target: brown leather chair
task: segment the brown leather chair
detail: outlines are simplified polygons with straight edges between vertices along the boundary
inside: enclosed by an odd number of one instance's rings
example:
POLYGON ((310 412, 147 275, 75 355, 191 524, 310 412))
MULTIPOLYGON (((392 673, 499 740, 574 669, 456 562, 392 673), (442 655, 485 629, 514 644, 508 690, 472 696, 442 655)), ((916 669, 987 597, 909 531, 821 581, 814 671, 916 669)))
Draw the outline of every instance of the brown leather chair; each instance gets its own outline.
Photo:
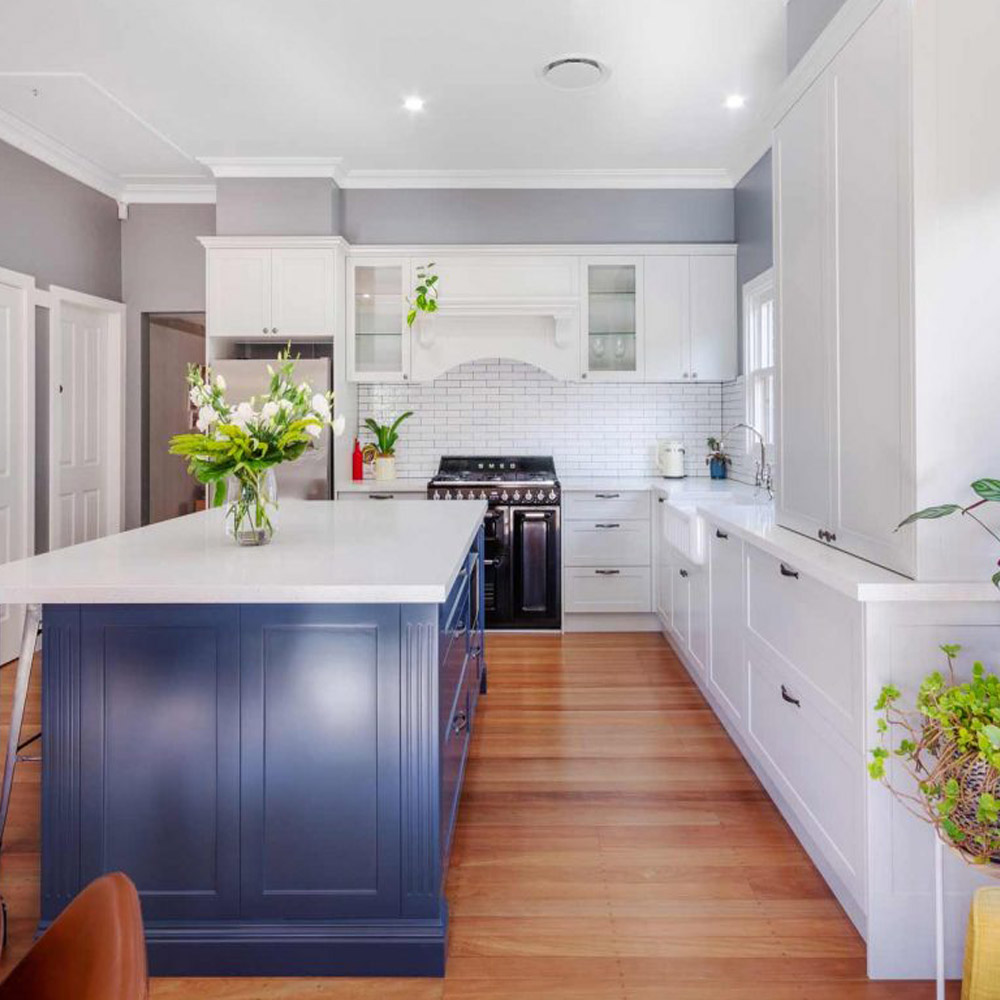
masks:
POLYGON ((0 985, 0 1000, 146 1000, 148 991, 145 942, 138 894, 131 880, 122 873, 112 873, 95 880, 71 902, 0 985))

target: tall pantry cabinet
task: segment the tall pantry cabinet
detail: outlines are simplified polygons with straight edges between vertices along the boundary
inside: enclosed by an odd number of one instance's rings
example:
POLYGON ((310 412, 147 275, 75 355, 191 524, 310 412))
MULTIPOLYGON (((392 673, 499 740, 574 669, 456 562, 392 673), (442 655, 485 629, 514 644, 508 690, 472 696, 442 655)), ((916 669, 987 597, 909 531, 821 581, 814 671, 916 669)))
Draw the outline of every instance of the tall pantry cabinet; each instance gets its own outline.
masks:
POLYGON ((999 143, 971 121, 965 133, 953 130, 946 145, 938 132, 942 121, 990 113, 982 67, 960 57, 958 21, 980 24, 991 17, 987 0, 948 5, 942 0, 882 0, 779 122, 774 133, 775 228, 778 316, 779 524, 919 580, 967 579, 988 576, 993 559, 962 521, 894 531, 900 519, 922 506, 965 499, 971 480, 1000 472, 985 465, 982 430, 998 424, 997 392, 975 392, 1000 376, 1000 311, 984 268, 964 247, 997 229, 999 143), (972 190, 959 164, 981 164, 984 151, 993 165, 994 191, 972 190), (957 274, 950 263, 956 251, 974 264, 957 274), (944 269, 953 277, 947 286, 941 279, 944 269))

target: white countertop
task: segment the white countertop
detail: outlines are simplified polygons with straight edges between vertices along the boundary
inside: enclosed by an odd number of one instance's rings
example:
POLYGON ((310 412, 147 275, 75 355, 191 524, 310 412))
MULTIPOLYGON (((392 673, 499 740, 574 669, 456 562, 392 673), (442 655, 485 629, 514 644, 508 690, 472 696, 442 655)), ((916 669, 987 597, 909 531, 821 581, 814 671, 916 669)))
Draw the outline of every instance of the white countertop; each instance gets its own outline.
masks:
POLYGON ((403 479, 381 480, 367 479, 360 481, 348 481, 336 484, 335 489, 337 493, 366 493, 375 492, 398 493, 425 493, 427 488, 427 479, 403 479))
POLYGON ((271 544, 259 548, 239 547, 224 534, 222 510, 206 511, 0 566, 0 603, 440 603, 445 600, 482 521, 487 505, 481 501, 455 501, 445 504, 390 503, 366 504, 290 500, 282 502, 274 518, 276 532, 271 544))

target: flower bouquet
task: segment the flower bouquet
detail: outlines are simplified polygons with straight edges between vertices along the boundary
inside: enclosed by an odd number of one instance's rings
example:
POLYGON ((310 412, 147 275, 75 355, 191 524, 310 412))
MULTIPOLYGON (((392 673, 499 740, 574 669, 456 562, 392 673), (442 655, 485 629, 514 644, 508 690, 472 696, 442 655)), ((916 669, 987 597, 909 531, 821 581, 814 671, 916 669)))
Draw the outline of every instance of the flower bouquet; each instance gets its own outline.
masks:
POLYGON ((328 425, 338 437, 344 431, 344 418, 332 415, 333 393, 314 393, 308 382, 294 383, 295 361, 287 349, 278 355, 276 368, 269 366, 270 382, 266 395, 232 405, 225 398, 226 384, 224 378, 194 364, 188 368, 189 399, 198 410, 197 433, 178 434, 171 439, 170 452, 187 458, 189 472, 200 482, 205 484, 212 507, 228 504, 226 515, 227 532, 241 545, 262 545, 270 541, 274 531, 271 514, 277 506, 274 466, 299 458, 328 425))

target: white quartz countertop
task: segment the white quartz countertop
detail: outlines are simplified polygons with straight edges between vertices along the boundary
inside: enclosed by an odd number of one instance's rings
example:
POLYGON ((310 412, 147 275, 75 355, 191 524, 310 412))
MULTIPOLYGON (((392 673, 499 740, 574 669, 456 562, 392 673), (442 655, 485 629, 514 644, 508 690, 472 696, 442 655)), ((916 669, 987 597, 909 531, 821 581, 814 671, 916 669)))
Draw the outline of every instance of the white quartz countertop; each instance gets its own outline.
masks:
POLYGON ((0 603, 442 603, 447 597, 487 510, 484 501, 455 501, 445 504, 388 503, 366 504, 291 500, 282 502, 274 520, 276 531, 272 543, 259 548, 239 547, 224 535, 222 510, 202 512, 0 566, 0 603))
POLYGON ((405 493, 425 493, 427 488, 427 479, 407 479, 377 480, 370 479, 359 481, 349 481, 336 484, 336 493, 405 493))

